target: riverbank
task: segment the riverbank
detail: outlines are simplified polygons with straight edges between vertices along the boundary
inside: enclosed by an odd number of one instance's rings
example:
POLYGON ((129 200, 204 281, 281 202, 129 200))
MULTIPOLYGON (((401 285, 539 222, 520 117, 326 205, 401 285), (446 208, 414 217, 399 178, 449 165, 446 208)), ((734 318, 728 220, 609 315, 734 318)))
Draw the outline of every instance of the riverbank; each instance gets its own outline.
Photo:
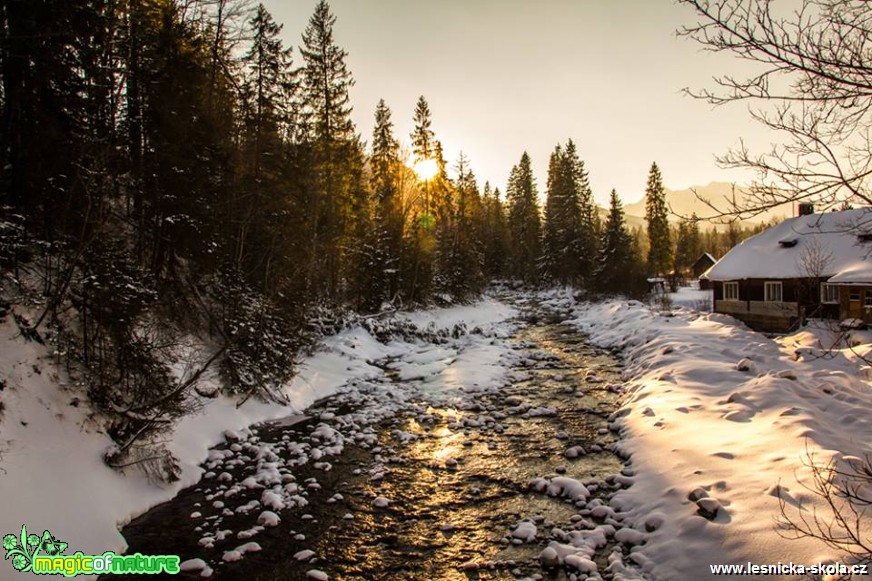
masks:
POLYGON ((210 452, 205 480, 135 521, 124 530, 133 551, 145 554, 180 552, 190 567, 215 579, 295 579, 327 577, 373 581, 402 579, 533 578, 566 567, 577 572, 615 571, 638 536, 621 536, 621 517, 607 507, 611 494, 625 485, 623 460, 612 452, 616 439, 606 426, 620 390, 620 367, 609 353, 590 347, 578 333, 536 308, 523 307, 525 321, 511 337, 490 336, 489 345, 499 354, 503 376, 482 382, 455 381, 453 366, 477 359, 474 342, 450 356, 451 346, 422 343, 414 357, 393 357, 374 363, 389 370, 386 376, 357 382, 306 412, 314 418, 307 426, 258 426, 210 452), (444 373, 433 373, 430 364, 413 360, 445 361, 444 373), (563 554, 563 562, 543 556, 543 550, 563 554))
MULTIPOLYGON (((0 341, 2 345, 0 429, 0 498, 4 499, 0 520, 0 534, 19 534, 23 523, 31 530, 47 531, 85 554, 101 554, 108 550, 122 552, 128 547, 118 528, 150 508, 169 499, 201 478, 208 448, 224 440, 224 436, 257 423, 301 413, 316 400, 337 392, 350 382, 383 376, 386 371, 370 363, 386 356, 412 355, 417 347, 413 338, 416 333, 444 336, 445 340, 475 344, 467 353, 473 359, 453 365, 448 382, 476 382, 503 373, 484 335, 466 333, 477 327, 485 333, 507 334, 511 330, 506 322, 515 312, 512 308, 487 297, 476 304, 398 314, 371 325, 372 332, 360 326, 342 332, 325 340, 321 348, 301 362, 296 376, 282 390, 290 402, 288 406, 222 396, 200 399, 200 411, 181 420, 165 438, 180 467, 180 479, 172 483, 155 483, 135 466, 120 471, 111 469, 103 462, 103 453, 113 445, 87 401, 85 387, 69 374, 49 347, 23 339, 10 316, 0 324, 0 341), (410 333, 408 342, 401 337, 383 343, 375 339, 379 329, 394 325, 410 333)), ((445 366, 443 356, 431 361, 412 357, 410 370, 419 367, 435 373, 445 366)), ((208 374, 202 378, 202 393, 216 392, 217 378, 208 374)))
MULTIPOLYGON (((623 350, 627 394, 614 421, 624 438, 620 446, 631 456, 635 473, 632 486, 616 495, 611 506, 626 513, 640 531, 653 518, 663 523, 632 557, 644 571, 658 580, 699 579, 711 576, 709 564, 846 562, 838 552, 808 537, 790 540, 793 531, 777 526, 784 516, 793 519, 831 516, 821 498, 809 490, 813 475, 809 463, 824 465, 831 461, 849 471, 852 459, 872 453, 872 390, 848 351, 814 349, 814 335, 808 332, 774 340, 752 331, 729 317, 680 309, 663 313, 636 302, 612 301, 600 304, 575 306, 574 325, 597 345, 623 350), (704 496, 716 502, 704 501, 718 510, 714 519, 701 517, 699 503, 691 499, 704 496)), ((570 304, 567 298, 553 295, 555 304, 570 304)))

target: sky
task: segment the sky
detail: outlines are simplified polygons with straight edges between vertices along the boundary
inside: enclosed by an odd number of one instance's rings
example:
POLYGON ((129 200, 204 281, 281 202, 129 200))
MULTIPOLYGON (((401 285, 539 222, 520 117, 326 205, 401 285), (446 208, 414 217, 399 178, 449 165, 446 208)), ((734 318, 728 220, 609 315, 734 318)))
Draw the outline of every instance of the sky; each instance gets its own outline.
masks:
MULTIPOLYGON (((716 181, 747 183, 753 176, 742 171, 718 169, 714 157, 737 145, 741 137, 758 149, 767 149, 768 133, 752 121, 743 103, 717 108, 682 94, 683 87, 711 87, 713 75, 743 70, 733 57, 705 52, 693 41, 675 36, 675 29, 696 19, 691 9, 668 0, 330 0, 336 20, 333 39, 348 52, 347 63, 356 83, 351 92, 354 123, 365 140, 370 141, 376 104, 382 97, 391 109, 397 138, 408 146, 416 100, 422 94, 429 103, 435 135, 442 143, 450 168, 463 150, 481 184, 486 180, 503 191, 510 171, 526 150, 531 157, 540 195, 544 193, 548 158, 556 145, 572 138, 589 173, 594 196, 604 206, 613 187, 627 204, 642 197, 651 163, 657 161, 666 187, 675 190, 716 181)), ((284 44, 294 46, 295 64, 302 65, 298 49, 302 34, 315 6, 316 0, 262 0, 277 22, 282 23, 284 44)))

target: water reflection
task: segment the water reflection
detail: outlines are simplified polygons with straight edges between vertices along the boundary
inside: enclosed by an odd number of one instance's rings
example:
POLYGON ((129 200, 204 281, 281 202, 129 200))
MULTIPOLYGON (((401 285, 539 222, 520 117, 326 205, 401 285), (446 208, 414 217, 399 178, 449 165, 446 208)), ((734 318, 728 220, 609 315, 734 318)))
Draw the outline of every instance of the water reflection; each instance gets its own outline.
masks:
MULTIPOLYGON (((265 550, 247 556, 242 562, 217 568, 214 579, 280 580, 305 579, 308 569, 325 570, 332 580, 416 580, 513 579, 540 572, 537 558, 555 525, 567 530, 584 526, 571 502, 527 491, 531 478, 561 474, 580 480, 602 479, 621 470, 622 463, 606 449, 613 436, 601 432, 617 398, 607 385, 619 382, 620 368, 612 357, 586 345, 575 331, 560 325, 544 323, 518 331, 514 381, 498 391, 476 391, 473 406, 422 405, 408 415, 384 421, 375 447, 365 449, 349 446, 343 456, 331 458, 332 470, 323 474, 307 465, 294 470, 298 484, 314 476, 322 489, 310 492, 305 512, 313 516, 306 521, 283 513, 281 526, 263 531, 256 539, 265 550), (514 544, 506 535, 521 518, 536 518, 539 534, 533 543, 514 544), (302 549, 313 549, 318 559, 302 563, 292 556, 302 549), (583 446, 589 453, 573 460, 564 456, 570 446, 583 446), (372 501, 379 496, 390 500, 387 507, 375 508, 372 501), (372 464, 378 465, 380 478, 373 478, 372 464)), ((180 495, 180 507, 160 507, 135 524, 138 531, 161 530, 161 538, 127 537, 132 549, 155 554, 175 553, 172 543, 191 542, 169 540, 166 525, 173 518, 183 523, 193 501, 206 502, 191 489, 180 495)), ((265 426, 257 433, 262 442, 281 441, 293 429, 312 429, 302 424, 293 427, 265 426)), ((215 560, 215 553, 204 552, 203 558, 215 560)))

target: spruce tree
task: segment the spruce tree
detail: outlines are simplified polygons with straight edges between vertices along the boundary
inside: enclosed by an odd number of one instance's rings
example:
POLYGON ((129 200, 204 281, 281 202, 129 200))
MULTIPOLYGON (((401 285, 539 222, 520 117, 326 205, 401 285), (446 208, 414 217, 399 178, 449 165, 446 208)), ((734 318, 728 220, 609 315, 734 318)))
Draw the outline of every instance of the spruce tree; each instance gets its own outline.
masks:
POLYGON ((508 223, 511 242, 511 266, 510 271, 513 276, 527 282, 532 282, 538 280, 538 262, 541 256, 541 228, 539 204, 529 155, 524 152, 518 165, 514 166, 510 174, 507 189, 508 223))
POLYGON ((456 167, 457 177, 453 185, 454 200, 447 219, 441 222, 438 232, 437 271, 438 289, 457 298, 466 298, 482 289, 484 283, 482 243, 480 237, 481 201, 475 177, 470 167, 468 159, 461 153, 456 167))
POLYGON ((593 277, 598 243, 599 223, 587 173, 572 140, 569 140, 565 147, 557 146, 552 154, 549 164, 548 183, 544 226, 542 268, 544 274, 554 280, 564 283, 587 285, 593 277))
POLYGON ((358 183, 354 176, 359 175, 360 143, 355 137, 351 114, 349 91, 354 82, 346 66, 346 51, 337 46, 333 37, 333 29, 336 19, 325 0, 320 0, 303 35, 303 45, 300 50, 305 64, 303 79, 305 108, 312 134, 314 157, 312 187, 308 208, 312 242, 311 257, 313 268, 310 275, 310 288, 333 299, 339 298, 343 248, 353 245, 349 237, 360 229, 349 221, 358 183))
POLYGON ((411 137, 412 143, 412 152, 416 162, 435 159, 436 147, 435 137, 431 127, 431 114, 428 103, 423 94, 417 101, 413 119, 414 127, 411 137))
POLYGON ((242 133, 243 159, 241 183, 246 191, 241 191, 232 199, 229 210, 229 218, 233 225, 234 256, 237 268, 249 273, 256 269, 264 277, 269 277, 269 271, 284 249, 288 231, 286 220, 278 219, 278 214, 287 207, 285 141, 290 112, 290 105, 295 88, 291 48, 284 48, 280 35, 282 26, 276 23, 269 12, 260 3, 249 23, 252 44, 241 60, 243 67, 242 98, 243 102, 242 133))
POLYGON ((441 147, 431 129, 431 113, 426 100, 422 95, 417 102, 413 119, 414 127, 411 136, 414 160, 416 164, 427 161, 437 164, 437 174, 433 176, 416 176, 418 193, 410 210, 411 220, 408 239, 405 245, 404 273, 406 294, 413 301, 421 300, 430 292, 434 274, 434 264, 437 239, 437 229, 444 227, 442 221, 446 216, 439 215, 437 199, 446 195, 447 180, 444 169, 444 161, 441 154, 441 147))
POLYGON ((347 52, 336 45, 333 36, 333 27, 337 19, 331 12, 327 0, 320 0, 303 35, 303 46, 300 50, 306 65, 303 72, 306 101, 308 112, 312 117, 312 127, 316 141, 329 142, 353 140, 354 134, 354 127, 350 117, 352 109, 350 104, 349 89, 355 83, 346 65, 347 52))
POLYGON ((375 210, 374 227, 376 237, 372 268, 382 280, 384 298, 392 298, 399 289, 399 269, 402 246, 403 222, 399 194, 399 185, 401 166, 399 155, 399 145, 393 134, 393 124, 390 111, 383 99, 378 102, 375 114, 375 125, 372 138, 372 153, 370 158, 371 174, 371 189, 374 195, 375 210))
MULTIPOLYGON (((268 134, 279 135, 279 127, 286 118, 289 105, 288 93, 292 90, 292 64, 291 56, 292 48, 285 49, 279 36, 283 26, 276 23, 263 4, 259 4, 250 22, 251 31, 253 35, 252 44, 242 61, 247 70, 247 76, 244 87, 248 109, 247 116, 250 121, 246 124, 254 131, 254 176, 258 178, 261 157, 269 146, 264 141, 268 134)), ((270 155, 277 153, 271 150, 270 155)))
POLYGON ((577 265, 578 257, 575 253, 577 246, 568 242, 567 218, 575 218, 574 222, 578 225, 579 211, 576 203, 573 212, 568 212, 569 193, 571 186, 569 182, 571 177, 567 169, 562 147, 558 144, 549 159, 546 190, 546 200, 544 212, 542 254, 540 265, 544 277, 564 283, 570 282, 574 277, 575 272, 566 269, 570 264, 573 270, 577 265))
MULTIPOLYGON (((569 140, 566 147, 566 158, 570 168, 573 188, 572 195, 575 201, 572 205, 578 207, 578 229, 572 232, 572 236, 575 240, 575 253, 578 257, 578 263, 576 273, 579 283, 585 286, 592 280, 595 269, 600 225, 596 207, 591 189, 587 172, 577 153, 576 147, 572 140, 569 140)), ((575 226, 574 220, 568 225, 575 226)))
POLYGON ((596 281, 596 286, 599 291, 614 294, 628 289, 634 263, 632 238, 626 227, 623 206, 614 188, 610 194, 610 203, 608 216, 604 228, 602 246, 597 260, 596 281))
POLYGON ((694 213, 691 218, 687 220, 682 220, 678 225, 676 233, 676 239, 674 263, 675 272, 679 276, 686 276, 690 269, 701 254, 701 242, 697 216, 694 213))
POLYGON ((646 217, 648 232, 649 249, 647 259, 647 269, 650 276, 665 276, 669 273, 673 265, 669 226, 667 218, 667 208, 664 188, 660 171, 656 163, 652 163, 648 178, 646 190, 646 217))
POLYGON ((372 150, 370 161, 373 185, 372 189, 378 202, 390 200, 395 196, 397 188, 397 165, 399 161, 399 144, 393 134, 393 123, 391 117, 391 111, 382 98, 377 105, 375 113, 375 124, 372 139, 372 150))
POLYGON ((703 252, 702 243, 702 239, 699 227, 699 220, 695 212, 691 216, 689 223, 688 240, 689 253, 690 257, 688 267, 692 267, 695 261, 700 257, 703 252))
POLYGON ((674 236, 675 242, 674 259, 673 270, 677 276, 681 277, 688 264, 689 259, 688 236, 688 223, 682 219, 675 228, 674 236))
POLYGON ((489 182, 485 182, 482 194, 482 208, 483 216, 482 235, 484 258, 484 267, 487 278, 491 280, 505 276, 508 262, 507 256, 510 248, 506 214, 504 206, 500 196, 499 188, 492 190, 489 182))

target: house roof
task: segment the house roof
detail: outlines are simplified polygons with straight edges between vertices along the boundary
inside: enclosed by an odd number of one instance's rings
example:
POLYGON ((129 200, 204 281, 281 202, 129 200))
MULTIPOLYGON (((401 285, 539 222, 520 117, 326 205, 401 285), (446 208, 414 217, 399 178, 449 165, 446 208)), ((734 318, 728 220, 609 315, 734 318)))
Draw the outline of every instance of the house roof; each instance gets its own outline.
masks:
POLYGON ((748 279, 785 279, 815 277, 830 278, 829 282, 844 284, 872 283, 872 207, 814 214, 791 218, 743 241, 732 249, 702 276, 717 281, 748 279))
POLYGON ((706 260, 712 263, 713 264, 717 262, 717 261, 711 254, 707 252, 703 252, 694 263, 694 266, 704 260, 706 260))

